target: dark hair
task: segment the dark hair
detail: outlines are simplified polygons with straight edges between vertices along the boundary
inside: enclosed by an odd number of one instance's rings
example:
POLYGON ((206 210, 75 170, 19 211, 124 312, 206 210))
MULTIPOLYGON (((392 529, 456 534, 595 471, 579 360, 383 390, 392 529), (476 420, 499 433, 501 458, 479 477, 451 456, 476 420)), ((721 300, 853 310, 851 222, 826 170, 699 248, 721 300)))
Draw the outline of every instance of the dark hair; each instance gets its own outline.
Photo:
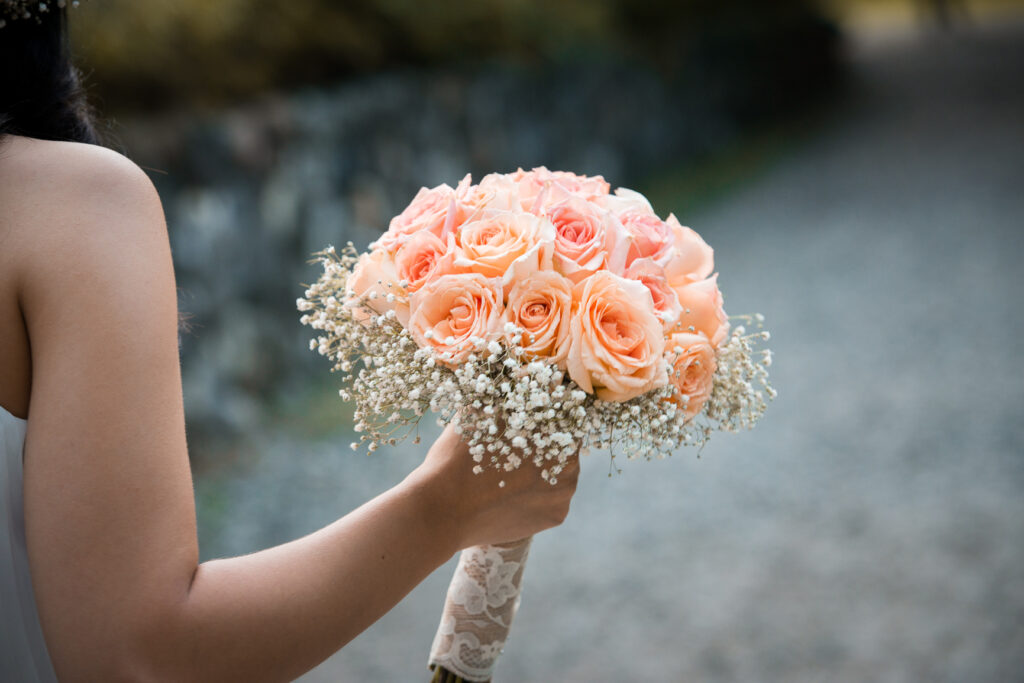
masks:
POLYGON ((34 18, 10 20, 0 30, 0 137, 10 134, 43 139, 98 144, 99 140, 86 101, 78 72, 71 62, 67 28, 66 10, 54 8, 47 12, 37 12, 34 18))

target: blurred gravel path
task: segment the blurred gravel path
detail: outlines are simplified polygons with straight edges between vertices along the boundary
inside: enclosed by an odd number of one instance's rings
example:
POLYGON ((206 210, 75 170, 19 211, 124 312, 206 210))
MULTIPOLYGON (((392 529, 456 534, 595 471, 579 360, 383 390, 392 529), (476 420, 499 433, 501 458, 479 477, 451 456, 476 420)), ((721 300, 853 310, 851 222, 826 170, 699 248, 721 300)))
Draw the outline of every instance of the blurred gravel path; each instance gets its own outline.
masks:
MULTIPOLYGON (((537 538, 530 558, 523 606, 498 671, 498 681, 919 681, 1010 682, 1024 679, 1024 274, 1024 23, 875 41, 854 52, 854 93, 819 133, 717 207, 684 218, 714 245, 730 312, 763 311, 773 332, 774 378, 781 395, 756 433, 715 438, 699 461, 690 452, 657 463, 628 463, 622 476, 607 478, 607 457, 589 458, 568 523, 537 538)), ((415 465, 417 447, 368 459, 339 446, 297 444, 273 435, 264 443, 262 460, 229 481, 199 480, 204 557, 249 551, 311 531, 395 482, 415 465)), ((440 569, 381 621, 302 681, 426 681, 425 663, 452 565, 440 569)))

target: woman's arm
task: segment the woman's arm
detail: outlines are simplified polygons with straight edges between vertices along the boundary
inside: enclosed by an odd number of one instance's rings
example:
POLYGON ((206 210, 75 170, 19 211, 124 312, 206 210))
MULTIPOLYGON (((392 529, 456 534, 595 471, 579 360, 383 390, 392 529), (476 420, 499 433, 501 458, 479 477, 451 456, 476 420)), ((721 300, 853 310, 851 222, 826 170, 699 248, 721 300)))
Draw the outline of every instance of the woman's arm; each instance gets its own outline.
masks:
POLYGON ((125 159, 94 147, 41 142, 44 147, 25 181, 25 193, 11 214, 18 228, 19 296, 32 347, 32 386, 25 456, 26 531, 38 606, 51 657, 61 681, 158 680, 162 681, 289 680, 314 666, 376 620, 457 549, 474 543, 510 540, 555 525, 565 517, 576 477, 550 488, 529 468, 505 476, 506 487, 496 487, 497 474, 471 476, 464 446, 449 429, 434 446, 424 463, 402 483, 331 525, 304 538, 248 556, 198 564, 193 493, 186 450, 178 358, 176 294, 168 242, 158 198, 145 175, 125 159))

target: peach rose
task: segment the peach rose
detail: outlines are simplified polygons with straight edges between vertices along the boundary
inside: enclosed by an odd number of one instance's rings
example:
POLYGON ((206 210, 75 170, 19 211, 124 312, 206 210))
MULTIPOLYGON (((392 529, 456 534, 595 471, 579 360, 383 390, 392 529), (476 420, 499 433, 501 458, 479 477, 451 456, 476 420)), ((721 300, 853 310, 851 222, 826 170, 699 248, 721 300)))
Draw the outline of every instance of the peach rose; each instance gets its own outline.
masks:
POLYGON ((700 333, 704 334, 715 348, 719 347, 729 330, 729 322, 723 307, 723 298, 717 286, 717 274, 707 279, 687 284, 674 290, 683 309, 675 329, 681 332, 700 333))
POLYGON ((497 340, 500 336, 503 312, 501 283, 499 279, 485 277, 479 274, 445 275, 430 281, 410 296, 411 313, 407 328, 419 347, 431 348, 440 354, 451 354, 442 361, 451 366, 459 365, 474 349, 470 337, 479 337, 486 340, 497 340))
POLYGON ((453 236, 449 235, 443 240, 430 232, 424 231, 412 235, 408 241, 400 247, 395 255, 396 272, 399 280, 407 283, 406 289, 410 293, 417 291, 430 279, 453 272, 453 265, 455 249, 453 236))
POLYGON ((585 392, 597 394, 599 399, 611 401, 624 401, 666 384, 667 374, 663 355, 665 339, 661 321, 656 316, 649 290, 637 281, 626 279, 606 271, 599 271, 573 286, 573 316, 570 328, 570 344, 566 364, 569 375, 585 392))
POLYGON ((674 237, 670 227, 653 213, 642 210, 631 210, 617 216, 631 238, 626 259, 627 266, 637 259, 647 258, 657 261, 663 259, 674 246, 674 237))
MULTIPOLYGON (((538 271, 515 283, 510 292, 504 313, 504 321, 510 322, 524 330, 520 342, 527 356, 534 358, 542 357, 564 369, 568 351, 569 331, 572 314, 572 282, 553 271, 538 271)), ((505 334, 510 346, 512 334, 505 334)))
POLYGON ((537 270, 551 270, 551 251, 554 240, 554 228, 545 220, 531 214, 506 211, 488 211, 478 220, 465 223, 456 234, 457 246, 453 266, 456 271, 477 273, 487 277, 503 277, 507 290, 513 282, 537 270))
POLYGON ((608 209, 617 215, 634 210, 641 210, 650 213, 654 213, 653 209, 650 203, 644 195, 631 189, 619 187, 615 190, 614 194, 607 194, 596 199, 595 201, 604 208, 608 209))
POLYGON ((526 172, 520 169, 509 175, 510 179, 517 184, 522 207, 525 210, 540 214, 547 205, 561 198, 552 197, 552 190, 561 190, 585 200, 593 200, 608 194, 610 190, 609 184, 600 176, 589 177, 561 171, 551 171, 545 167, 538 167, 526 172))
POLYGON ((517 185, 505 174, 490 174, 484 177, 478 185, 471 184, 471 177, 467 173, 456 189, 456 198, 459 208, 459 226, 463 222, 477 220, 485 210, 517 211, 522 209, 517 185))
POLYGON ((544 214, 554 227, 555 232, 554 247, 554 267, 575 283, 600 270, 608 270, 618 275, 623 273, 628 245, 627 236, 620 223, 612 214, 589 202, 574 196, 568 196, 563 201, 546 209, 544 214))
POLYGON ((409 306, 407 294, 400 285, 395 263, 390 254, 381 248, 361 255, 352 273, 346 282, 346 288, 355 295, 347 299, 345 305, 352 309, 357 320, 365 320, 370 314, 364 309, 367 306, 381 316, 391 309, 395 311, 397 320, 404 326, 409 322, 409 306))
POLYGON ((550 171, 545 167, 537 167, 533 171, 536 180, 545 183, 549 182, 560 186, 571 193, 588 200, 594 199, 609 194, 610 186, 602 176, 586 176, 564 171, 550 171))
POLYGON ((689 283, 707 278, 714 270, 713 250, 700 236, 697 232, 687 227, 680 225, 675 216, 670 214, 665 222, 673 232, 674 247, 661 264, 665 267, 666 275, 671 285, 677 288, 689 283))
POLYGON ((667 281, 663 268, 650 258, 635 259, 624 274, 626 278, 641 282, 650 290, 655 310, 661 319, 666 329, 674 327, 682 311, 677 295, 667 281))
POLYGON ((446 183, 431 189, 421 188, 410 204, 398 215, 391 220, 388 231, 371 245, 371 249, 382 248, 393 253, 417 232, 426 231, 441 237, 452 230, 456 217, 455 191, 446 183))
POLYGON ((713 377, 717 367, 714 348, 702 334, 677 333, 670 336, 668 343, 668 352, 674 356, 669 372, 669 380, 679 393, 671 398, 682 407, 686 396, 685 411, 687 418, 692 418, 700 412, 711 394, 713 386, 713 377))
POLYGON ((630 239, 626 260, 627 267, 635 260, 641 258, 650 258, 663 265, 674 245, 674 238, 672 227, 656 215, 646 198, 641 194, 625 188, 618 188, 614 194, 602 198, 597 202, 618 218, 630 239))

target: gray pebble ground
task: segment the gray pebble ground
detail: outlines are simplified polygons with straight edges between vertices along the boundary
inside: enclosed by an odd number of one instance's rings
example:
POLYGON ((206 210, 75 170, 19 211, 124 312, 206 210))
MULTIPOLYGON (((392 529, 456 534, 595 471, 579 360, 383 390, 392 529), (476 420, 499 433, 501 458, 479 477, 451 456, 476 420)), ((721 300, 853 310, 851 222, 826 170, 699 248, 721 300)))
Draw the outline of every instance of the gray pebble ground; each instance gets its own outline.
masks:
MULTIPOLYGON (((503 683, 538 681, 846 681, 1011 682, 1024 680, 1024 167, 1024 22, 960 26, 952 34, 918 31, 854 44, 851 87, 834 114, 763 173, 699 214, 683 217, 713 244, 729 311, 765 313, 773 334, 774 380, 780 396, 756 432, 716 437, 699 460, 686 451, 664 462, 625 464, 623 475, 609 478, 606 456, 587 459, 569 521, 535 540, 522 607, 496 679, 503 683)), ((309 445, 269 435, 257 463, 223 481, 198 480, 199 492, 218 491, 200 510, 204 557, 245 552, 311 531, 398 481, 416 463, 423 446, 366 459, 339 443, 309 445)), ((303 681, 426 681, 425 661, 453 563, 447 564, 363 635, 306 677, 303 681)))

